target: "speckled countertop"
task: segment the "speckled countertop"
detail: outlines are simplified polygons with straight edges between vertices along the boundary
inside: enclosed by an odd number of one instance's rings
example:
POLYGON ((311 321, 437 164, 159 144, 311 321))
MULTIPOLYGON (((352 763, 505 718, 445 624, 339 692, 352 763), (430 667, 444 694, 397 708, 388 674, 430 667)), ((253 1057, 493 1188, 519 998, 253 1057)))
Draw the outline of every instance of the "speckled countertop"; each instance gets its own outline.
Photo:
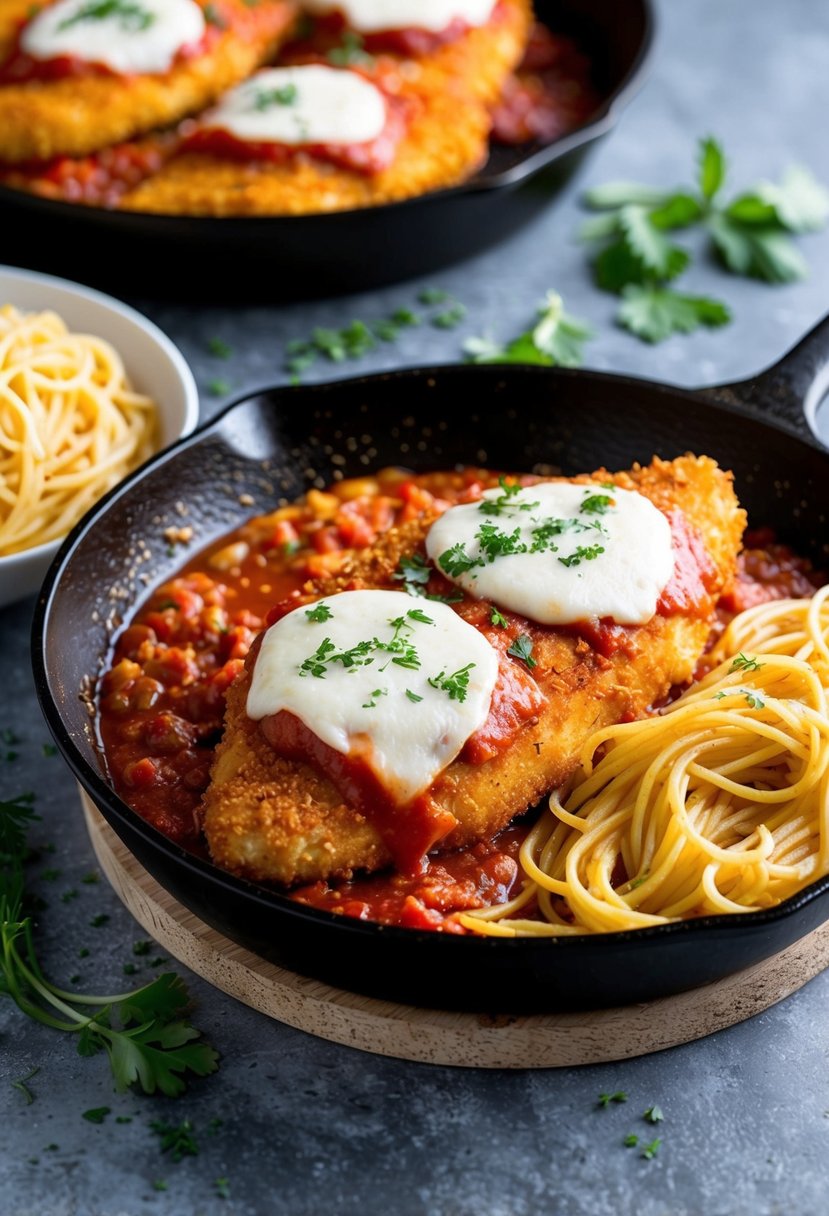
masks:
MULTIPOLYGON (((187 974, 197 1005, 195 1019, 222 1054, 221 1070, 177 1100, 114 1095, 105 1061, 80 1058, 66 1037, 27 1021, 8 1000, 0 1004, 0 1216, 187 1216, 192 1213, 369 1216, 535 1216, 819 1216, 829 1208, 829 973, 787 1000, 743 1025, 687 1046, 622 1064, 536 1072, 475 1072, 396 1062, 320 1041, 270 1021, 187 974), (160 1154, 152 1119, 190 1120, 201 1152, 176 1164, 160 1154), (653 1102, 664 1110, 659 1155, 649 1162, 621 1144, 653 1102), (83 1120, 82 1111, 106 1104, 113 1112, 100 1127, 83 1120), (598 1109, 598 1094, 620 1089, 628 1102, 598 1109), (33 1069, 31 1104, 10 1084, 33 1069), (227 1178, 226 1199, 214 1184, 227 1178)), ((457 330, 411 329, 360 362, 359 370, 454 360, 471 333, 510 338, 530 321, 535 304, 550 286, 597 329, 585 359, 589 365, 696 386, 743 378, 774 361, 829 309, 829 231, 802 239, 812 277, 777 289, 730 279, 703 257, 683 282, 687 290, 723 295, 734 308, 732 325, 649 348, 611 325, 614 301, 593 288, 575 234, 580 214, 576 199, 584 186, 622 177, 669 183, 688 179, 698 135, 716 133, 729 151, 735 188, 780 172, 790 160, 800 160, 829 182, 825 118, 829 105, 829 10, 823 1, 662 0, 653 74, 614 132, 548 214, 506 244, 439 276, 439 284, 465 303, 469 316, 457 330)), ((62 874, 35 886, 48 900, 39 935, 45 968, 56 977, 79 973, 89 987, 121 986, 134 941, 145 936, 104 883, 81 882, 94 866, 74 787, 59 757, 44 757, 47 733, 37 707, 27 660, 32 601, 0 611, 0 640, 5 667, 0 727, 15 731, 18 759, 0 765, 1 796, 32 788, 42 820, 33 836, 56 847, 47 864, 62 874), (89 922, 100 912, 110 919, 96 929, 89 922)), ((204 417, 222 404, 208 386, 220 377, 232 392, 283 379, 283 343, 317 326, 375 319, 415 302, 420 282, 348 299, 289 307, 188 308, 135 299, 181 346, 202 388, 204 417), (207 352, 213 336, 230 344, 231 357, 221 361, 207 352)))

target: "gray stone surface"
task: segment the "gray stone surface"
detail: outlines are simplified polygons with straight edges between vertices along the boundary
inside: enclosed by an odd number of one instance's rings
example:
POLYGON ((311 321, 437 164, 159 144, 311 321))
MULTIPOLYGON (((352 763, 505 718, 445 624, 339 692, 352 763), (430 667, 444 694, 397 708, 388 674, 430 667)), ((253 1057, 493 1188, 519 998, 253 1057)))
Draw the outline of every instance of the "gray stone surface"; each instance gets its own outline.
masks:
MULTIPOLYGON (((536 1073, 468 1072, 384 1060, 319 1041, 264 1019, 190 976, 199 1023, 223 1054, 221 1071, 176 1101, 113 1094, 105 1061, 80 1059, 67 1038, 24 1019, 8 1001, 0 1005, 0 1216, 127 1216, 198 1213, 372 1216, 532 1216, 540 1211, 561 1216, 816 1216, 829 1210, 829 974, 749 1023, 696 1044, 624 1064, 536 1073), (153 1118, 193 1121, 202 1153, 177 1165, 162 1156, 147 1123, 153 1118), (665 1111, 660 1154, 649 1163, 620 1143, 630 1130, 648 1134, 640 1114, 655 1101, 665 1111), (9 1084, 36 1066, 31 1105, 9 1084), (104 1104, 114 1112, 102 1127, 83 1121, 81 1112, 104 1104), (627 1090, 629 1102, 599 1111, 600 1091, 627 1090), (219 1199, 213 1180, 227 1176, 232 1197, 219 1199)), ((593 289, 576 241, 579 189, 619 176, 679 182, 690 176, 696 137, 709 131, 723 138, 737 187, 801 160, 829 181, 825 117, 829 103, 829 15, 824 1, 663 0, 654 74, 617 129, 550 214, 496 250, 438 277, 468 307, 468 319, 458 331, 415 330, 361 362, 355 370, 456 360, 463 337, 484 332, 508 338, 530 320, 535 303, 551 285, 597 327, 587 364, 695 386, 741 378, 776 360, 829 306, 829 232, 802 239, 813 274, 805 283, 777 289, 731 279, 704 258, 687 277, 687 288, 724 296, 735 309, 732 326, 648 348, 612 326, 613 301, 593 289)), ((35 884, 50 901, 38 932, 46 969, 57 978, 78 973, 91 989, 122 988, 133 941, 143 935, 106 886, 80 882, 93 864, 73 785, 60 759, 42 756, 47 734, 36 706, 26 658, 31 601, 0 613, 0 642, 6 663, 0 724, 21 736, 18 760, 0 765, 2 795, 34 788, 41 817, 35 839, 54 842, 59 880, 35 884), (111 917, 102 928, 88 924, 98 911, 111 917)), ((206 387, 218 375, 231 381, 233 392, 281 379, 284 340, 307 334, 312 326, 375 318, 414 301, 417 283, 365 296, 292 308, 185 309, 138 301, 179 343, 197 372, 207 417, 221 402, 206 387), (234 347, 231 359, 220 362, 205 351, 210 336, 220 336, 234 347)))

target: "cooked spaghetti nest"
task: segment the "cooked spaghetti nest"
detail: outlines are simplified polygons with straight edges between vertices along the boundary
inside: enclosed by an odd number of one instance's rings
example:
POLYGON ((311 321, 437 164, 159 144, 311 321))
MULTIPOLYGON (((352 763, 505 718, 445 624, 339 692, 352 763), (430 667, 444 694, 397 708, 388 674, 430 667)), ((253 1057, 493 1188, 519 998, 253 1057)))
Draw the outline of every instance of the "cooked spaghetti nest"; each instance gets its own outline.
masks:
POLYGON ((154 401, 131 390, 120 356, 110 344, 95 336, 70 333, 62 319, 53 312, 25 314, 8 305, 0 307, 0 555, 7 556, 62 537, 96 500, 151 454, 156 445, 157 419, 154 401))
POLYGON ((829 586, 807 599, 787 599, 759 605, 735 617, 708 657, 713 669, 657 716, 596 731, 584 744, 580 769, 568 791, 557 791, 522 846, 519 858, 527 879, 520 893, 507 904, 459 915, 465 928, 497 936, 558 936, 636 929, 709 914, 740 913, 772 907, 829 871, 829 586), (543 920, 521 918, 536 906, 543 920))

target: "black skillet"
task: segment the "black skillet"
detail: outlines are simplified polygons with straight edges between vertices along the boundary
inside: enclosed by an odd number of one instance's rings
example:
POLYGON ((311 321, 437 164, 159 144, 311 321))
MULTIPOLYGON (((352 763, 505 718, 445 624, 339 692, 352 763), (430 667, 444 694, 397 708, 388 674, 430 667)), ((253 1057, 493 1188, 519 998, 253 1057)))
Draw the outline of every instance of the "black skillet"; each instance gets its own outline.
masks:
POLYGON ((459 187, 384 206, 329 214, 264 218, 177 217, 105 210, 32 196, 0 186, 0 261, 65 275, 120 294, 128 281, 132 293, 156 298, 293 300, 372 288, 430 272, 457 262, 508 236, 539 213, 578 166, 590 145, 614 126, 620 112, 642 80, 652 40, 651 0, 538 0, 537 13, 556 32, 575 36, 590 58, 601 105, 588 123, 548 146, 495 147, 485 167, 471 181, 459 187))
POLYGON ((427 470, 471 462, 524 471, 557 466, 566 474, 693 452, 708 453, 735 472, 737 489, 754 525, 767 525, 818 564, 826 561, 826 488, 829 483, 829 454, 811 439, 802 414, 806 396, 812 409, 829 378, 829 317, 780 363, 756 379, 700 393, 594 372, 512 367, 451 367, 411 370, 310 387, 268 389, 242 400, 113 491, 71 534, 49 572, 36 612, 33 645, 35 675, 42 706, 63 756, 113 828, 156 879, 209 924, 265 957, 340 986, 404 1002, 476 1010, 523 1011, 611 1005, 648 1000, 703 984, 760 961, 802 937, 829 916, 829 877, 774 909, 743 916, 720 916, 632 932, 583 938, 494 940, 449 936, 377 926, 305 908, 266 888, 241 881, 182 851, 139 818, 108 786, 84 697, 110 649, 112 632, 158 582, 171 576, 182 556, 170 556, 161 532, 167 523, 182 523, 175 504, 185 502, 200 545, 205 544, 282 496, 292 498, 310 486, 396 464, 427 470), (256 506, 239 503, 248 494, 256 506))

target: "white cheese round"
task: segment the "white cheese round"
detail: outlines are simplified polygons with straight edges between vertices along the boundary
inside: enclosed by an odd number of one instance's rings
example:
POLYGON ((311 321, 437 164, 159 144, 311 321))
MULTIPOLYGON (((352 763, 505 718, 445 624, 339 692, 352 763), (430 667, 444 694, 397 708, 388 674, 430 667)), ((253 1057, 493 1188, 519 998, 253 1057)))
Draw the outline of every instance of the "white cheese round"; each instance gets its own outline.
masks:
POLYGON ((24 28, 21 39, 21 50, 35 59, 47 60, 63 56, 73 56, 88 62, 101 63, 116 72, 126 74, 160 74, 169 70, 178 52, 185 46, 198 42, 204 37, 206 26, 203 10, 192 0, 137 0, 108 8, 87 0, 60 0, 39 12, 24 28))
POLYGON ((593 485, 549 481, 516 491, 512 488, 486 491, 483 502, 451 507, 432 525, 426 540, 427 553, 444 574, 475 597, 485 599, 542 624, 563 625, 590 618, 611 618, 619 624, 644 624, 655 615, 658 599, 671 577, 675 561, 669 521, 647 498, 635 492, 593 485))
POLYGON ((285 709, 296 716, 325 743, 346 756, 356 739, 370 742, 368 761, 376 776, 397 801, 404 804, 429 787, 487 718, 498 671, 498 655, 483 635, 445 604, 416 598, 398 591, 369 590, 342 592, 309 607, 297 608, 267 630, 254 666, 247 704, 247 715, 256 721, 285 709), (358 648, 349 661, 334 658, 358 648))
POLYGON ((415 28, 437 33, 443 31, 455 20, 459 19, 472 28, 487 24, 495 5, 495 0, 305 0, 304 9, 311 14, 319 17, 335 11, 341 12, 350 28, 366 35, 382 31, 415 28))
POLYGON ((387 112, 383 96, 375 86, 355 72, 318 65, 264 70, 230 91, 202 121, 202 128, 226 130, 242 141, 283 143, 290 145, 313 144, 350 144, 371 141, 381 134, 386 124, 387 112))

